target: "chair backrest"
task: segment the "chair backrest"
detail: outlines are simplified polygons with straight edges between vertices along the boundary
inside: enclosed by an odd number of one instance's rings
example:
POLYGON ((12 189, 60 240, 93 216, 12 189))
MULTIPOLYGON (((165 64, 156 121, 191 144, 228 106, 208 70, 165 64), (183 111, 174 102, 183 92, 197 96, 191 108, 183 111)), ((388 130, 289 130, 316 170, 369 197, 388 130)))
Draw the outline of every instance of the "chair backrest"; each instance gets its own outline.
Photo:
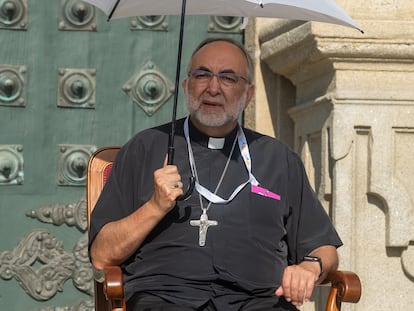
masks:
MULTIPOLYGON (((94 207, 97 201, 105 183, 111 171, 113 162, 120 148, 121 147, 105 147, 98 150, 90 157, 88 165, 87 176, 86 198, 87 204, 88 233, 90 228, 90 218, 94 207)), ((95 288, 94 292, 95 296, 95 310, 103 311, 112 310, 112 308, 105 296, 104 291, 104 284, 95 281, 95 288)))
POLYGON ((109 175, 112 168, 112 164, 120 148, 121 147, 105 147, 100 149, 93 153, 89 160, 88 166, 87 177, 87 209, 88 231, 90 227, 90 216, 95 205, 98 199, 104 185, 109 175))

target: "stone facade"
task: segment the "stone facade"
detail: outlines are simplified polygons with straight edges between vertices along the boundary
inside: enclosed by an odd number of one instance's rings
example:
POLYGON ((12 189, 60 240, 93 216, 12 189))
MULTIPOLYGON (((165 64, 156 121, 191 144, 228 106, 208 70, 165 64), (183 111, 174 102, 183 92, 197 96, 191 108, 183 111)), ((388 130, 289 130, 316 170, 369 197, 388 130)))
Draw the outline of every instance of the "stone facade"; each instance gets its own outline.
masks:
MULTIPOLYGON (((311 181, 343 240, 344 246, 339 249, 340 269, 354 271, 360 276, 363 288, 361 300, 357 305, 344 304, 343 310, 410 310, 414 305, 414 177, 414 20, 414 2, 410 0, 336 0, 362 28, 365 33, 341 26, 318 23, 263 19, 250 20, 246 33, 246 45, 256 59, 256 95, 245 115, 245 124, 249 127, 283 140, 302 156, 311 181)), ((317 292, 313 301, 304 306, 301 310, 323 310, 324 288, 317 292)))

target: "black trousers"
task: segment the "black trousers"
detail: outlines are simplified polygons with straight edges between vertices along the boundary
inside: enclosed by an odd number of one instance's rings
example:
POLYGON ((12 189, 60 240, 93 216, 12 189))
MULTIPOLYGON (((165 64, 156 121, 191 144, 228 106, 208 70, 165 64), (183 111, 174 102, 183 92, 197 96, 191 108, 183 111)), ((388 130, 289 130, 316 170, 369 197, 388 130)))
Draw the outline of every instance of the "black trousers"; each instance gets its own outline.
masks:
POLYGON ((287 302, 282 298, 275 305, 274 300, 263 298, 257 298, 249 301, 241 306, 235 307, 229 307, 218 309, 212 301, 210 301, 198 308, 174 304, 154 295, 143 293, 137 293, 132 298, 127 301, 127 311, 297 311, 298 309, 291 304, 287 302))

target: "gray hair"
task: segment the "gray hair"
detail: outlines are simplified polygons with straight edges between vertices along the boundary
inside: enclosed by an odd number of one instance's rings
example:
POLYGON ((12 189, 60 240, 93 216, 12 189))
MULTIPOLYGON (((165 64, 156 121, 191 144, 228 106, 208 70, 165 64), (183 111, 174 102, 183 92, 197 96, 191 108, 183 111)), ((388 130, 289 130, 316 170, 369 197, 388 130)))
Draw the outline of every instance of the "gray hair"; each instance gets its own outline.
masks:
POLYGON ((187 68, 187 72, 189 72, 191 67, 194 56, 201 48, 211 43, 216 42, 223 41, 231 44, 237 47, 238 47, 245 57, 248 65, 248 69, 247 78, 250 84, 252 82, 254 73, 254 65, 253 60, 249 53, 246 49, 244 45, 233 39, 229 38, 225 38, 221 37, 222 38, 208 38, 202 41, 195 49, 192 54, 189 62, 187 68))

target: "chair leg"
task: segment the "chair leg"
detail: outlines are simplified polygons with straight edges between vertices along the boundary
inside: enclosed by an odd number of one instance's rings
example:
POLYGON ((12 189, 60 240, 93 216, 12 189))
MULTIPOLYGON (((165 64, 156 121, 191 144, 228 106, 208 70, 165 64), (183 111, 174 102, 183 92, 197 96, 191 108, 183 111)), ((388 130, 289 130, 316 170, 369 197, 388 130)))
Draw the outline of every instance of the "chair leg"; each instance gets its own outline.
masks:
POLYGON ((100 311, 109 311, 111 310, 107 300, 104 294, 103 293, 103 284, 98 282, 95 282, 95 292, 94 290, 95 296, 95 310, 100 311))
POLYGON ((341 309, 341 305, 340 301, 337 301, 337 297, 338 289, 334 287, 332 287, 329 293, 329 295, 326 306, 326 311, 340 311, 341 309))

